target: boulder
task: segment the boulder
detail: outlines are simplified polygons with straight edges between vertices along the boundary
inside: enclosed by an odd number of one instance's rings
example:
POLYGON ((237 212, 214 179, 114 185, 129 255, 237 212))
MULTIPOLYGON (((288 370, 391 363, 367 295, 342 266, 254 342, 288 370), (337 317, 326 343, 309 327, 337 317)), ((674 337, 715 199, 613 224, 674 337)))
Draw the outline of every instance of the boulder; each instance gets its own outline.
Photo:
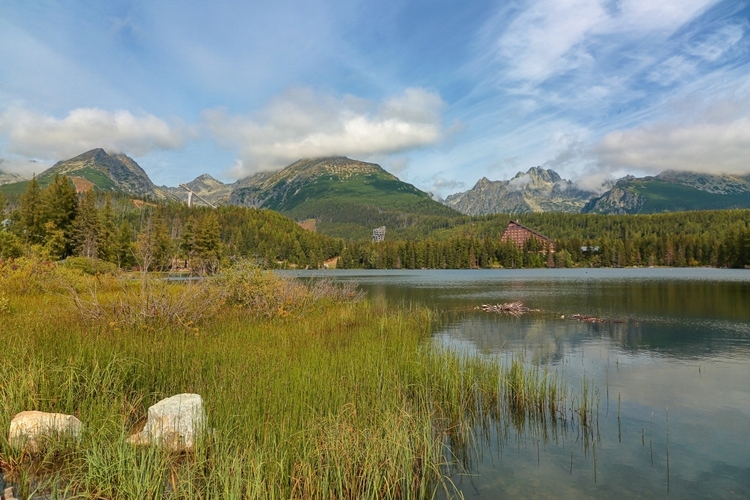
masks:
POLYGON ((200 395, 187 393, 173 396, 162 400, 152 406, 148 410, 147 423, 142 431, 129 437, 128 442, 139 445, 154 444, 160 445, 172 451, 188 451, 193 449, 198 435, 205 429, 206 415, 200 395))
POLYGON ((57 413, 49 413, 38 411, 24 411, 17 414, 11 421, 8 441, 14 448, 28 448, 34 450, 39 446, 41 438, 56 436, 68 436, 78 439, 80 435, 82 425, 81 421, 72 415, 57 413))

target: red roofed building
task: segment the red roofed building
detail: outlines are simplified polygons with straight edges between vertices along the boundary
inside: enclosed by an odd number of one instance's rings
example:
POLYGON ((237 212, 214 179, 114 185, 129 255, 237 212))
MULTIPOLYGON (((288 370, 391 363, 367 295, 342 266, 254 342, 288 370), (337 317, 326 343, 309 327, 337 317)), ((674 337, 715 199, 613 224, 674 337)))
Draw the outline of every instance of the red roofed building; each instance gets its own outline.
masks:
POLYGON ((515 221, 510 221, 503 232, 500 239, 503 242, 510 241, 520 248, 524 248, 528 240, 532 238, 541 243, 546 252, 547 248, 550 252, 554 252, 554 241, 548 237, 544 236, 537 232, 515 221))

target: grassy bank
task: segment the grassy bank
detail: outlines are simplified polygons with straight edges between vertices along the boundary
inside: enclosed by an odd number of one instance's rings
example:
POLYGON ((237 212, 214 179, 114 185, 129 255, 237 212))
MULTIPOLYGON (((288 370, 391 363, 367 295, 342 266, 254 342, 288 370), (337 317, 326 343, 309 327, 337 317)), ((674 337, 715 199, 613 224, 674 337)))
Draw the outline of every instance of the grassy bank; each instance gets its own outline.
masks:
MULTIPOLYGON (((5 294, 7 304, 0 316, 0 341, 4 347, 4 362, 0 366, 0 460, 6 480, 19 484, 24 496, 36 489, 61 497, 106 498, 426 498, 442 487, 455 494, 445 478, 451 467, 467 464, 484 430, 492 426, 505 429, 539 425, 574 413, 565 405, 572 400, 554 376, 526 370, 518 363, 504 369, 495 362, 444 351, 427 342, 434 317, 425 309, 386 310, 367 302, 346 301, 320 286, 312 299, 287 283, 280 287, 277 278, 263 278, 266 287, 234 281, 234 288, 255 299, 233 304, 226 292, 208 321, 185 320, 186 316, 126 321, 115 306, 138 298, 145 288, 136 282, 98 292, 100 314, 92 314, 91 300, 85 308, 60 291, 5 294), (143 427, 147 407, 163 398, 183 391, 202 394, 212 429, 193 453, 171 454, 155 448, 136 448, 126 443, 127 436, 143 427), (41 454, 11 449, 6 432, 12 416, 25 409, 75 414, 85 425, 78 444, 50 442, 41 454), (294 288, 299 308, 273 295, 294 288)), ((190 298, 192 285, 168 285, 145 292, 190 298)), ((81 277, 79 300, 95 285, 81 277)))

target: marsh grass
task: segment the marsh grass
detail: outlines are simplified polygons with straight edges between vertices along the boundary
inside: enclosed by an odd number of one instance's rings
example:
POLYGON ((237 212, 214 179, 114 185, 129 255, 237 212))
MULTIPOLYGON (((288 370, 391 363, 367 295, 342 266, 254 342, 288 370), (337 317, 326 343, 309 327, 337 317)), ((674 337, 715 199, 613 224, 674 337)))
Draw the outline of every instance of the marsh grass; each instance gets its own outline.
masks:
MULTIPOLYGON (((498 361, 442 349, 427 341, 435 318, 429 310, 404 307, 391 310, 368 302, 342 301, 357 297, 347 291, 327 292, 328 285, 319 285, 314 294, 305 293, 300 284, 276 281, 275 277, 248 270, 252 283, 235 282, 235 300, 227 301, 200 322, 165 316, 159 321, 124 321, 109 311, 122 300, 140 306, 142 283, 132 283, 132 295, 124 294, 119 284, 87 292, 96 299, 102 315, 81 315, 80 305, 53 292, 11 296, 12 308, 0 324, 0 341, 4 346, 4 363, 0 364, 0 428, 7 429, 13 415, 27 409, 75 414, 85 424, 79 442, 48 440, 37 453, 10 448, 6 432, 0 433, 0 463, 6 480, 16 483, 25 496, 37 491, 55 498, 430 498, 441 488, 450 496, 460 496, 448 478, 455 468, 469 469, 492 430, 532 432, 541 437, 574 414, 573 398, 555 375, 515 362, 504 368, 498 361), (132 447, 125 438, 142 428, 147 407, 161 399, 184 391, 202 394, 211 430, 190 453, 173 454, 155 447, 132 447)), ((185 299, 189 285, 164 284, 170 297, 185 299)))

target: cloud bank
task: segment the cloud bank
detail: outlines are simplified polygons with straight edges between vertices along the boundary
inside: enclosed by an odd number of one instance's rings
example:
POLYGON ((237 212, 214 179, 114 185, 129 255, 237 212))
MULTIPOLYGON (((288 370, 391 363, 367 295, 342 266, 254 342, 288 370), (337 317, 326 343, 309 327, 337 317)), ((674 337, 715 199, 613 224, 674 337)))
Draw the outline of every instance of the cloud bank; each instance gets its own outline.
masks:
POLYGON ((399 153, 437 143, 443 135, 441 111, 445 104, 437 93, 420 88, 409 88, 401 94, 377 103, 348 95, 339 98, 320 94, 308 88, 293 88, 276 97, 263 111, 253 115, 231 115, 220 109, 206 111, 203 115, 205 123, 215 141, 224 148, 237 150, 241 159, 227 174, 233 177, 240 178, 259 171, 271 171, 284 167, 301 158, 340 155, 362 158, 399 153))
POLYGON ((57 160, 69 158, 94 148, 100 147, 109 151, 124 152, 137 156, 160 150, 172 150, 181 149, 192 134, 186 127, 179 125, 171 125, 158 117, 148 114, 138 116, 123 110, 111 112, 96 108, 80 108, 72 110, 65 118, 60 119, 35 113, 26 109, 17 107, 6 110, 0 117, 0 136, 7 136, 7 152, 25 157, 46 160, 57 160))
POLYGON ((650 171, 655 173, 667 170, 690 171, 719 174, 750 174, 750 118, 744 117, 727 123, 699 123, 677 126, 666 124, 657 124, 608 134, 595 146, 594 150, 600 163, 611 168, 636 169, 650 171))

